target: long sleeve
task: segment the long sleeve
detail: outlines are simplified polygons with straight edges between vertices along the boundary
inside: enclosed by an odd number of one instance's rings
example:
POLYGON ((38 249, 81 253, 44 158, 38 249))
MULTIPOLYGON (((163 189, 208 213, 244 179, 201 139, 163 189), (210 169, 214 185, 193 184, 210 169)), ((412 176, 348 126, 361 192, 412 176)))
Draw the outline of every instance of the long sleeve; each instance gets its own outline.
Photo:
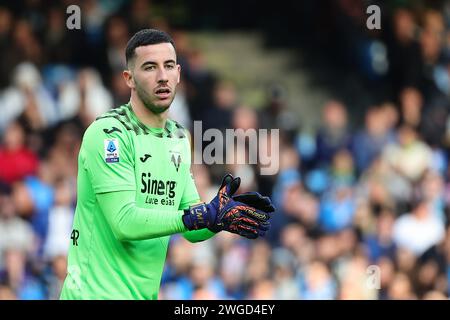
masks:
POLYGON ((147 209, 137 207, 134 200, 135 195, 135 191, 121 191, 119 192, 110 192, 97 194, 97 200, 113 232, 117 239, 122 241, 129 240, 141 240, 155 238, 159 237, 187 231, 183 223, 181 217, 184 212, 180 210, 168 211, 157 209, 147 209))
POLYGON ((198 230, 188 231, 183 233, 183 237, 190 242, 194 243, 204 241, 209 239, 215 235, 217 234, 213 232, 208 229, 202 229, 198 230))

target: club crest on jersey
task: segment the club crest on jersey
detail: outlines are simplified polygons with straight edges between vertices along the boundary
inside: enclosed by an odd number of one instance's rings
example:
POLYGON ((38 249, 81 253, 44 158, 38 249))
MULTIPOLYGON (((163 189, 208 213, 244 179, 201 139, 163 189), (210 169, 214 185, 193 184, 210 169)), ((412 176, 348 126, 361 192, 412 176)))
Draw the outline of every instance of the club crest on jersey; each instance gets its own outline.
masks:
POLYGON ((172 155, 171 156, 171 161, 174 165, 177 172, 178 172, 179 167, 181 162, 181 157, 180 153, 172 151, 171 150, 172 155))
POLYGON ((117 139, 105 139, 104 142, 105 159, 106 163, 115 163, 119 162, 119 143, 117 139))

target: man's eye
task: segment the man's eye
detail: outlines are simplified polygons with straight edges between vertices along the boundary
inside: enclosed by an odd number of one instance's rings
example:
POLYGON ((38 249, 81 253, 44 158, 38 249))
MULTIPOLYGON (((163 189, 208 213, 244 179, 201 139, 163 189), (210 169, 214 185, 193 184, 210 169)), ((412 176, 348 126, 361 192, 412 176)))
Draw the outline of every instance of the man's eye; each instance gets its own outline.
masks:
POLYGON ((155 68, 155 66, 149 66, 145 67, 145 70, 154 70, 155 68))
POLYGON ((166 68, 169 69, 173 69, 174 67, 174 65, 166 65, 166 68))

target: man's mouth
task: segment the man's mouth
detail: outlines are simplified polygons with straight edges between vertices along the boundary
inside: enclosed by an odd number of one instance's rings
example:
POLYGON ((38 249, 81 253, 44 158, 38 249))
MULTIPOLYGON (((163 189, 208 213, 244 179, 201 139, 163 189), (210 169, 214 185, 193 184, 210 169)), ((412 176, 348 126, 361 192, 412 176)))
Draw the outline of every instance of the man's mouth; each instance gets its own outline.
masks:
POLYGON ((159 88, 155 90, 156 97, 157 95, 161 100, 166 99, 169 97, 170 97, 171 92, 170 88, 164 87, 163 88, 159 88))

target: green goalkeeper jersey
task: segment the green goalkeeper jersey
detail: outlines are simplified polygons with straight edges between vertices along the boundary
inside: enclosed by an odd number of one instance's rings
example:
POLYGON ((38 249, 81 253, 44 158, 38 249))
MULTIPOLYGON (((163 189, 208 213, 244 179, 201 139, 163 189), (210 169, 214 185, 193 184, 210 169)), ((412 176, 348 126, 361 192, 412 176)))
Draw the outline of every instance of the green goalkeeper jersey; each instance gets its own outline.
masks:
MULTIPOLYGON (((61 295, 61 299, 157 299, 170 236, 147 236, 152 232, 151 228, 161 228, 161 224, 170 224, 171 233, 188 231, 181 222, 182 209, 200 200, 190 170, 191 152, 188 134, 176 121, 167 120, 164 128, 151 128, 139 121, 128 103, 105 114, 92 123, 84 135, 78 159, 78 196, 68 257, 68 271, 61 295), (136 207, 140 210, 136 215, 111 217, 111 213, 99 204, 99 197, 113 192, 127 194, 132 192, 136 207), (128 224, 119 228, 114 226, 121 224, 128 224)), ((111 209, 121 205, 114 196, 108 200, 111 209)))

